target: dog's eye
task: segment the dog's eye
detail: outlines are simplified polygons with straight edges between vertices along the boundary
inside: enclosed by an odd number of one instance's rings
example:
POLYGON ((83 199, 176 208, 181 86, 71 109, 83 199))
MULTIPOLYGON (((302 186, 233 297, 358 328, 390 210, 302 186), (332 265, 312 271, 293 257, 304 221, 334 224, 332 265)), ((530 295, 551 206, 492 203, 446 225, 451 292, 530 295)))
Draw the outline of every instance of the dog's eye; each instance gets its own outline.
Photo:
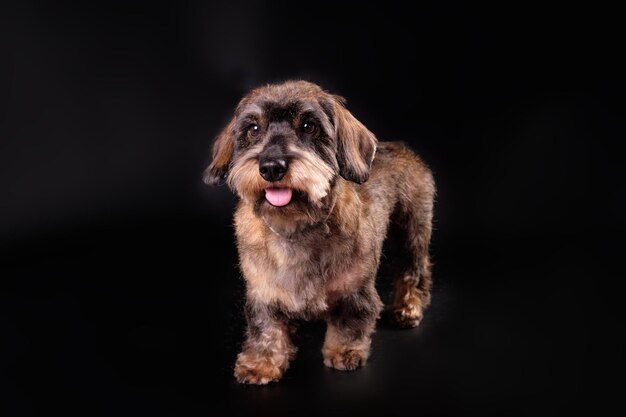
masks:
POLYGON ((317 130, 317 126, 313 123, 311 122, 304 122, 302 125, 302 131, 307 134, 313 134, 317 130))
POLYGON ((260 128, 259 126, 255 124, 251 124, 248 128, 248 135, 252 137, 256 137, 260 132, 260 128))

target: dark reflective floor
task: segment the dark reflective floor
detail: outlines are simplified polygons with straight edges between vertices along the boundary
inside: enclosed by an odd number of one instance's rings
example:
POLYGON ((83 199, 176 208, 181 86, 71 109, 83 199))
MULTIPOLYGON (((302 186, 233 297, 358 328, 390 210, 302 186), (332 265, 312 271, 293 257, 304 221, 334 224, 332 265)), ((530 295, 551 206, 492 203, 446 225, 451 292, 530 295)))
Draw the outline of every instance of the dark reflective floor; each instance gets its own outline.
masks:
MULTIPOLYGON (((619 318, 624 292, 619 275, 593 273, 614 254, 584 246, 570 237, 460 238, 454 242, 434 241, 435 283, 433 302, 422 325, 416 330, 395 330, 381 318, 373 342, 373 352, 367 367, 349 374, 324 368, 320 352, 324 329, 323 323, 304 323, 297 335, 299 354, 282 381, 263 388, 236 385, 230 372, 243 333, 242 306, 243 285, 236 269, 236 259, 228 222, 210 224, 201 216, 169 214, 161 218, 126 221, 112 219, 110 225, 49 238, 3 251, 0 310, 2 322, 2 377, 8 383, 3 396, 8 401, 7 415, 49 415, 54 410, 85 415, 211 415, 227 409, 235 415, 401 415, 554 415, 566 410, 607 411, 622 393, 608 378, 619 377, 624 345, 619 318)), ((389 293, 386 267, 382 266, 379 288, 384 299, 389 293)))

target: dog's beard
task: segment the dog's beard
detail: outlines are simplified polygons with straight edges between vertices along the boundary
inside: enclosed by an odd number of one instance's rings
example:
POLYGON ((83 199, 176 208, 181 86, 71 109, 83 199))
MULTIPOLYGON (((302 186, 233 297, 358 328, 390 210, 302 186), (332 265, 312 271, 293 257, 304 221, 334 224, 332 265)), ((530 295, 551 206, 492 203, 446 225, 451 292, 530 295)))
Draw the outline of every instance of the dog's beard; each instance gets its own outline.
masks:
POLYGON ((289 150, 295 156, 290 165, 289 171, 290 181, 296 189, 304 191, 307 195, 311 203, 320 206, 325 197, 329 194, 331 186, 336 176, 335 170, 315 154, 294 149, 289 150))
POLYGON ((233 162, 228 179, 228 184, 240 197, 243 201, 254 206, 255 213, 264 220, 271 229, 282 235, 292 235, 327 218, 331 204, 331 191, 337 175, 336 170, 315 154, 293 147, 289 147, 290 161, 288 170, 283 179, 271 183, 264 180, 259 173, 257 152, 248 152, 248 156, 243 155, 233 162), (280 207, 276 207, 270 203, 266 197, 266 188, 291 188, 292 194, 289 203, 280 207))

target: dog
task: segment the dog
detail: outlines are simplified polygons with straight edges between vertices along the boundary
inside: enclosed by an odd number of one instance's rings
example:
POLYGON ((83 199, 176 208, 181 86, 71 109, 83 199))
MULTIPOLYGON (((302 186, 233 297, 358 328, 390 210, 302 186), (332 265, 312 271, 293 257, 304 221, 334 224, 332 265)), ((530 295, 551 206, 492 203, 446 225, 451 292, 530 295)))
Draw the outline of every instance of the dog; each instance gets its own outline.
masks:
POLYGON ((417 327, 429 302, 432 282, 429 252, 435 188, 432 173, 424 162, 400 142, 381 142, 347 110, 344 99, 306 81, 289 81, 254 89, 239 102, 232 119, 215 140, 210 164, 204 173, 204 182, 213 186, 226 182, 239 197, 234 222, 240 265, 246 285, 245 315, 247 324, 245 339, 235 365, 234 374, 238 382, 263 385, 282 378, 297 350, 291 340, 297 321, 323 319, 328 324, 322 351, 325 366, 341 370, 353 370, 365 364, 368 359, 372 335, 383 305, 374 285, 385 238, 392 224, 401 234, 401 253, 395 265, 393 302, 389 310, 391 320, 401 328, 417 327))

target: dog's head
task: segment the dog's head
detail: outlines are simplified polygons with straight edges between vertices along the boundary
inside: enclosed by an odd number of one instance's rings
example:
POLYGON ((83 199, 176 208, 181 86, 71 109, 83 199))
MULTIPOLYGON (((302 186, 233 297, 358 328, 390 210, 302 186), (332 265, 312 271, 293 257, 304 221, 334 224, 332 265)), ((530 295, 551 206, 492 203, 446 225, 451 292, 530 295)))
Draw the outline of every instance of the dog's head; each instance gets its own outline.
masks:
POLYGON ((301 219, 309 223, 315 222, 332 203, 332 191, 336 184, 338 176, 359 184, 367 181, 377 145, 376 137, 346 109, 342 98, 328 93, 315 84, 303 81, 292 81, 281 84, 270 85, 253 90, 237 105, 234 117, 216 139, 213 148, 213 161, 204 173, 204 180, 207 184, 216 185, 225 180, 229 185, 244 201, 254 204, 255 211, 265 217, 288 217, 292 220, 301 219))

